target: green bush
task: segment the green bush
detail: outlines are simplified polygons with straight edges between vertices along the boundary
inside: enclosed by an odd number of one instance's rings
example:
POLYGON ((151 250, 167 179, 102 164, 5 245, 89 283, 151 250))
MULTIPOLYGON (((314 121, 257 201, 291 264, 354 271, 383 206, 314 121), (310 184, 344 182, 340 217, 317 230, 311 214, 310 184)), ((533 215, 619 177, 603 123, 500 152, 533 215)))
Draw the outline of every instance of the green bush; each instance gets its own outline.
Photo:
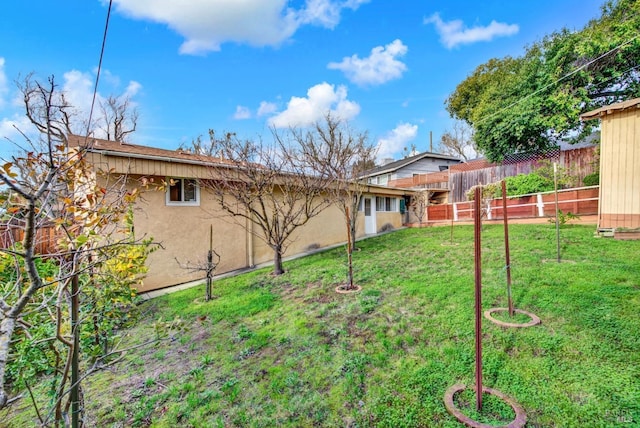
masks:
POLYGON ((522 195, 548 191, 552 191, 554 187, 552 180, 551 182, 535 172, 529 174, 520 174, 506 178, 507 195, 509 196, 522 195))
POLYGON ((590 186, 599 185, 599 172, 595 172, 584 177, 583 180, 583 184, 586 186, 590 186))

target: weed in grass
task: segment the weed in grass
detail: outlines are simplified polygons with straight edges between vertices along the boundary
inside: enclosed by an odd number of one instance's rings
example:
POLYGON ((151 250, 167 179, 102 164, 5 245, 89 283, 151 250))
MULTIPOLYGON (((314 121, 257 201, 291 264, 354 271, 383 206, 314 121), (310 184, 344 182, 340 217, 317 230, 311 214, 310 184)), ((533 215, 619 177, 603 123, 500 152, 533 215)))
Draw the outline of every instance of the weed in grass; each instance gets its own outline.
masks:
POLYGON ((174 381, 176 378, 176 373, 172 371, 167 371, 160 373, 160 374, 158 378, 159 381, 165 383, 174 381))
POLYGON ((200 362, 201 360, 201 365, 204 367, 208 366, 214 363, 215 360, 214 356, 210 355, 211 354, 207 354, 203 356, 202 356, 200 362))
POLYGON ((237 341, 242 341, 254 337, 255 333, 249 329, 246 325, 242 324, 241 323, 235 333, 234 340, 237 341))
POLYGON ((167 353, 168 352, 164 349, 162 349, 155 352, 154 351, 153 358, 160 361, 161 361, 164 359, 167 353))
POLYGON ((369 356, 359 353, 354 353, 346 358, 341 370, 346 381, 347 395, 348 400, 352 402, 363 397, 365 392, 366 368, 370 361, 369 356))
POLYGON ((497 397, 493 395, 485 393, 482 394, 482 407, 479 412, 476 407, 476 391, 472 388, 467 388, 454 396, 454 403, 461 412, 470 418, 478 422, 491 425, 504 425, 515 419, 515 413, 509 404, 497 397))
POLYGON ((366 289, 361 294, 360 302, 362 313, 367 314, 373 312, 380 303, 382 294, 379 290, 371 289, 366 289))
POLYGON ((238 378, 233 377, 226 380, 222 385, 221 389, 228 402, 232 404, 236 401, 240 392, 240 387, 238 378))
POLYGON ((189 376, 196 382, 201 383, 204 379, 204 371, 201 367, 197 367, 192 369, 189 371, 189 376))
POLYGON ((252 356, 256 353, 255 349, 251 347, 247 347, 247 348, 242 349, 238 354, 236 358, 238 360, 243 360, 248 358, 252 356))
POLYGON ((179 339, 179 343, 184 346, 185 345, 192 342, 192 339, 190 335, 182 334, 179 339))

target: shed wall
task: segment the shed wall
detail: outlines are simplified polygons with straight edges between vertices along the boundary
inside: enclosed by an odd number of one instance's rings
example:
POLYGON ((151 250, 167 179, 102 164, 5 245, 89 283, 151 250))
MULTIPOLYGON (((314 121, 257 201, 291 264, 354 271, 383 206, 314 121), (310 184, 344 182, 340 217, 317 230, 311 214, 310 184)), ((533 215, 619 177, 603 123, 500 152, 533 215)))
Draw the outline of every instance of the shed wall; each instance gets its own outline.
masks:
POLYGON ((602 134, 600 169, 600 184, 601 182, 599 217, 599 228, 640 228, 640 109, 635 108, 627 110, 617 111, 602 117, 602 134))

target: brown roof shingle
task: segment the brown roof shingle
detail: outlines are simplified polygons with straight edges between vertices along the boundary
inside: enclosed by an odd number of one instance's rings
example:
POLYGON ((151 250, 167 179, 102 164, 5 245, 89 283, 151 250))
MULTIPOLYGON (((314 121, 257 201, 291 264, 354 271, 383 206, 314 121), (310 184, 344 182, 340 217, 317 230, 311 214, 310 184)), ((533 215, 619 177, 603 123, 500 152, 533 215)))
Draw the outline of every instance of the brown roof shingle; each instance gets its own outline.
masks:
POLYGON ((129 157, 182 162, 182 163, 231 165, 233 163, 221 158, 202 155, 192 153, 182 150, 171 150, 139 145, 74 135, 70 135, 68 139, 70 147, 82 147, 92 152, 99 152, 107 155, 129 157))

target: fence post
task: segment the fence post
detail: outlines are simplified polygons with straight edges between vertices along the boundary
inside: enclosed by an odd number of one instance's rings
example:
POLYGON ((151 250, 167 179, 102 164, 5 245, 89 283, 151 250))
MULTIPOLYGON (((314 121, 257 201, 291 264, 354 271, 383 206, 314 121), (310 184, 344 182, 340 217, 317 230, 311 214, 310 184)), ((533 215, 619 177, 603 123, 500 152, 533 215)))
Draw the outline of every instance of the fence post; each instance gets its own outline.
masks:
POLYGON ((544 204, 542 196, 543 195, 539 193, 536 195, 537 197, 538 217, 544 217, 544 204))
POLYGON ((453 205, 453 220, 456 221, 458 220, 458 214, 457 203, 454 202, 453 205))

